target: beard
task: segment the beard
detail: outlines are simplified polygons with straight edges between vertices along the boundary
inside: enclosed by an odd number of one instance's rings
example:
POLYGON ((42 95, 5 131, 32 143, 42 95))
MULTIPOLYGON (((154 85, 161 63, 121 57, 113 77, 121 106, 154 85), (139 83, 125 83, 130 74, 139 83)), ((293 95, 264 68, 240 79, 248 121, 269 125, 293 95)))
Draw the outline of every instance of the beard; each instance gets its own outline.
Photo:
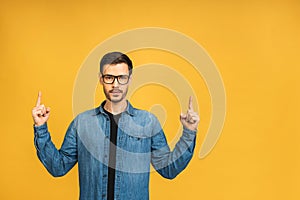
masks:
POLYGON ((128 87, 127 86, 125 90, 123 90, 116 88, 109 90, 105 90, 107 89, 103 88, 104 93, 106 97, 106 99, 107 99, 113 103, 118 103, 125 99, 128 91, 128 87))

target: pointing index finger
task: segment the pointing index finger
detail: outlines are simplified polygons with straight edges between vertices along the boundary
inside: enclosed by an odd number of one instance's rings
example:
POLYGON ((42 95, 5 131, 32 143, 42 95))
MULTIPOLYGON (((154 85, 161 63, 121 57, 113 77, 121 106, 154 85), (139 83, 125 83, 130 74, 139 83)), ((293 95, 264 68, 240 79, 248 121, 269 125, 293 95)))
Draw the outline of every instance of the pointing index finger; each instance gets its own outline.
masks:
POLYGON ((192 100, 192 96, 190 96, 189 99, 189 104, 188 109, 192 111, 193 109, 192 100))
POLYGON ((37 103, 36 101, 36 106, 39 106, 41 103, 41 97, 42 95, 40 90, 38 93, 37 103))

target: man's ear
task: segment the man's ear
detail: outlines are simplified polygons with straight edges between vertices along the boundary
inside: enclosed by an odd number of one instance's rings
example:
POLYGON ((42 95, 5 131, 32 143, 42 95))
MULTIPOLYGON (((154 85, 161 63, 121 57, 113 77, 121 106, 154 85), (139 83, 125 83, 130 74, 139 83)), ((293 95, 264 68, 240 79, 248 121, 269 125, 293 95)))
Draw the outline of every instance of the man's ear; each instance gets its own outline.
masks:
POLYGON ((130 84, 132 80, 132 75, 133 77, 132 73, 129 77, 129 83, 127 84, 130 84))
POLYGON ((101 72, 99 72, 98 75, 99 82, 102 86, 103 85, 103 81, 101 72))

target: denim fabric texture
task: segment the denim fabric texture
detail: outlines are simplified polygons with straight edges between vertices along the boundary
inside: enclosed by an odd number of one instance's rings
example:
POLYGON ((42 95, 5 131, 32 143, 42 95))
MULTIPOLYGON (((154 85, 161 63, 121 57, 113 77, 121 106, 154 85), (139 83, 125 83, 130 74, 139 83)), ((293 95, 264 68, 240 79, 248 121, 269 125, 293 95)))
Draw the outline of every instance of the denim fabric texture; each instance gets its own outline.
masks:
MULTIPOLYGON (((150 163, 161 176, 170 179, 175 178, 188 164, 192 157, 195 145, 196 132, 183 127, 183 133, 173 150, 171 152, 167 143, 165 135, 157 118, 149 112, 134 108, 128 101, 128 106, 119 119, 116 151, 115 200, 145 200, 149 199, 149 183, 150 163)), ((79 114, 71 123, 67 131, 61 148, 58 150, 52 142, 48 128, 46 124, 40 126, 34 127, 34 142, 37 152, 38 157, 50 174, 56 177, 64 176, 78 161, 80 191, 79 200, 105 200, 107 196, 109 145, 113 145, 110 141, 109 137, 110 131, 110 123, 108 115, 103 110, 104 101, 99 107, 79 114)))

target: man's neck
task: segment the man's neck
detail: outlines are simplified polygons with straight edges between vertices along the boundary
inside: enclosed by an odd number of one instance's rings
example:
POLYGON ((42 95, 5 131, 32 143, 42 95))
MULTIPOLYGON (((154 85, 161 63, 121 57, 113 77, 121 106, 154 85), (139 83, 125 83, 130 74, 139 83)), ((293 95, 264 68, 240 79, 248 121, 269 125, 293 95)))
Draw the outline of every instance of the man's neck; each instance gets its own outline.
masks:
POLYGON ((126 110, 127 106, 127 102, 126 100, 116 103, 109 101, 111 100, 106 100, 104 107, 104 109, 114 115, 116 115, 120 113, 121 113, 126 110))

